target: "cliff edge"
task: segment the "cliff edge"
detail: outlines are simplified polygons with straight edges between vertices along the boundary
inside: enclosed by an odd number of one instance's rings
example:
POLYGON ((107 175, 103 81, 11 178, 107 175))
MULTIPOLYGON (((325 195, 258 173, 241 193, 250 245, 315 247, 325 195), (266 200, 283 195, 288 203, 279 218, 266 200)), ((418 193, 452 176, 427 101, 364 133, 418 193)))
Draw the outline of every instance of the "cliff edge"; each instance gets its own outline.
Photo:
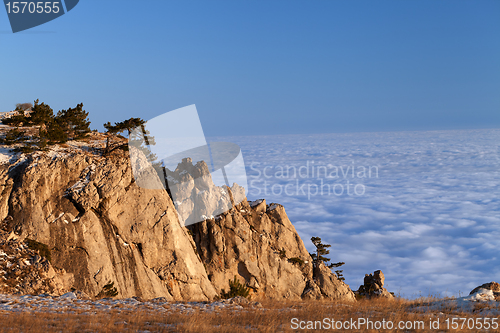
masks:
MULTIPOLYGON (((225 213, 186 228, 179 223, 178 213, 166 190, 142 189, 135 183, 127 152, 117 150, 111 156, 103 157, 96 148, 69 145, 47 151, 13 156, 0 163, 0 218, 6 235, 10 233, 12 237, 1 244, 30 241, 45 247, 50 255, 50 263, 43 262, 47 277, 51 282, 37 288, 28 288, 24 285, 4 287, 0 286, 0 292, 46 292, 58 294, 74 289, 82 291, 91 296, 97 295, 108 282, 113 282, 121 298, 136 296, 146 299, 164 297, 169 300, 196 301, 211 300, 218 297, 223 289, 229 289, 228 280, 235 276, 250 288, 253 299, 274 298, 298 299, 302 298, 355 300, 353 292, 328 269, 322 266, 314 268, 309 254, 281 205, 275 204, 267 205, 265 200, 250 203, 245 199, 225 213)), ((244 190, 235 184, 231 189, 226 188, 231 197, 244 195, 244 190)), ((30 261, 34 254, 27 251, 24 260, 30 261)), ((186 171, 195 170, 192 165, 184 163, 186 171)), ((14 269, 20 265, 14 261, 14 269)))

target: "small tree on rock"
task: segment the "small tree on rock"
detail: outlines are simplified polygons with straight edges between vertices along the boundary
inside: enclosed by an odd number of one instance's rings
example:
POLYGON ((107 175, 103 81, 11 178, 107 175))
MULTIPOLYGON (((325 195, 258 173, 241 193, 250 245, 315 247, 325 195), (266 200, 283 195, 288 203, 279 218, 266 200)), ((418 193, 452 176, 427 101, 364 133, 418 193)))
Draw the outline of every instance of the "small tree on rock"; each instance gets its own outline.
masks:
POLYGON ((117 134, 121 133, 126 130, 127 130, 129 136, 131 131, 134 128, 141 126, 145 124, 144 120, 140 118, 130 118, 126 120, 121 122, 115 123, 115 125, 111 125, 111 123, 107 122, 104 126, 109 133, 113 134, 117 134))
POLYGON ((250 290, 246 285, 241 283, 237 278, 235 274, 233 281, 229 280, 229 283, 230 289, 227 293, 224 289, 222 289, 221 294, 221 298, 226 299, 235 297, 240 296, 247 298, 249 297, 249 294, 250 290))
POLYGON ((150 133, 145 127, 145 121, 140 118, 130 118, 121 122, 115 122, 115 126, 108 122, 103 125, 106 129, 107 138, 106 143, 105 154, 107 154, 114 150, 126 146, 122 144, 119 144, 113 147, 112 139, 113 135, 118 135, 126 130, 130 142, 137 142, 136 146, 143 152, 147 159, 152 162, 158 158, 144 145, 148 146, 155 145, 154 137, 150 135, 150 133), (131 132, 135 128, 141 128, 141 132, 138 136, 136 131, 131 132))
POLYGON ((87 117, 88 117, 88 113, 83 108, 83 103, 79 103, 75 108, 70 108, 67 110, 63 110, 59 111, 55 119, 56 121, 67 135, 69 139, 77 140, 83 138, 86 134, 90 132, 90 127, 89 129, 90 122, 87 117))
MULTIPOLYGON (((327 249, 332 246, 329 244, 323 244, 320 237, 312 237, 311 240, 314 245, 315 245, 316 249, 316 253, 310 254, 313 260, 313 264, 316 269, 322 262, 329 268, 340 267, 346 263, 342 262, 327 264, 331 260, 324 255, 327 255, 331 252, 327 249)), ((340 280, 345 280, 342 274, 343 270, 336 270, 335 272, 337 276, 340 280)))
POLYGON ((34 106, 32 110, 31 116, 26 118, 27 120, 27 125, 40 125, 43 127, 54 119, 53 109, 48 105, 44 103, 39 104, 39 100, 37 99, 34 106))

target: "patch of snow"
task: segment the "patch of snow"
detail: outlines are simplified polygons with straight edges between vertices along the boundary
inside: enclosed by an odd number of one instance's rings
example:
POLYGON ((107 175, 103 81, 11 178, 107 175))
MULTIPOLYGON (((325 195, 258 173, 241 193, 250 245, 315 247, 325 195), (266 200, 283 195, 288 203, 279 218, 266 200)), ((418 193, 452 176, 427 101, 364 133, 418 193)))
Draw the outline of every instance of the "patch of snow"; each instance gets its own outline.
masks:
POLYGON ((56 219, 55 219, 51 222, 48 223, 54 223, 66 214, 63 212, 61 213, 60 214, 56 219))
POLYGON ((67 292, 69 293, 66 293, 60 296, 59 299, 63 299, 70 300, 77 299, 76 294, 72 292, 67 292))
POLYGON ((66 191, 68 192, 72 191, 70 192, 80 193, 86 186, 90 181, 90 176, 94 173, 96 169, 96 164, 92 164, 86 168, 83 172, 86 172, 85 176, 73 185, 66 191))
POLYGON ((473 294, 470 295, 462 298, 460 298, 464 301, 494 301, 495 297, 493 291, 491 290, 481 288, 473 294))
POLYGON ((17 153, 11 151, 11 149, 9 148, 0 147, 0 165, 8 163, 17 153))
POLYGON ((253 201, 249 201, 250 208, 251 206, 252 208, 258 205, 264 201, 264 199, 260 199, 253 201))
POLYGON ((270 211, 274 210, 275 209, 280 205, 274 203, 272 204, 271 204, 267 210, 270 211))
POLYGON ((167 175, 167 177, 166 177, 168 182, 172 184, 177 184, 180 182, 173 177, 169 175, 167 175))

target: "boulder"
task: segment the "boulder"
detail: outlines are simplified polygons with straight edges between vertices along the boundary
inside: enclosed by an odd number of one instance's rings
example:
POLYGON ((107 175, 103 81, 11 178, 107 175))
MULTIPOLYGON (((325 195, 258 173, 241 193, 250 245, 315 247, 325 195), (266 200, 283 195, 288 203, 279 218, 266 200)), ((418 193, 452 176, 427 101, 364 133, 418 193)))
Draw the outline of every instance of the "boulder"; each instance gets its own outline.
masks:
POLYGON ((478 292, 482 289, 487 290, 491 290, 493 293, 493 297, 494 297, 496 301, 500 301, 500 284, 496 282, 489 282, 491 283, 486 283, 473 289, 470 293, 469 295, 472 295, 478 292))
POLYGON ((384 288, 385 276, 381 270, 377 270, 372 274, 366 274, 364 280, 364 284, 360 286, 356 293, 362 297, 373 298, 386 298, 391 300, 394 299, 393 294, 389 292, 384 288))

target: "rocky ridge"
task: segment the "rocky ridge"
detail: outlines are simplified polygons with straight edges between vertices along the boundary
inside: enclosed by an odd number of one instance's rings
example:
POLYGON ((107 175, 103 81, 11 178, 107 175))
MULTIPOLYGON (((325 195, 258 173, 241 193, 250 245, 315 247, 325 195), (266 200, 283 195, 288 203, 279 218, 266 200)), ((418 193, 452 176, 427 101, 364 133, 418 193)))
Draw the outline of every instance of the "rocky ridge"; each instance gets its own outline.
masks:
MULTIPOLYGON (((120 298, 137 297, 148 299, 163 297, 167 300, 198 301, 213 300, 229 287, 228 280, 235 276, 251 288, 253 298, 298 299, 302 298, 355 300, 352 291, 327 268, 320 266, 314 269, 309 254, 286 214, 283 206, 275 204, 267 205, 264 200, 251 204, 245 199, 225 213, 186 228, 179 221, 178 214, 166 190, 141 189, 135 183, 127 153, 116 149, 111 156, 103 157, 97 140, 89 138, 87 147, 77 146, 71 143, 49 151, 15 156, 0 166, 0 221, 4 221, 6 230, 22 241, 30 239, 46 246, 52 254, 47 277, 58 280, 50 292, 60 294, 73 289, 80 290, 92 297, 100 292, 105 284, 112 281, 117 288, 120 298), (50 266, 56 275, 51 277, 50 266)), ((245 194, 237 184, 225 189, 231 198, 245 194)), ((196 168, 188 163, 175 172, 196 172, 196 168)), ((212 186, 205 176, 203 182, 193 186, 212 186)), ((194 191, 197 196, 202 191, 194 191)))
POLYGON ((384 288, 385 276, 381 270, 377 270, 372 274, 366 274, 364 280, 364 284, 360 286, 357 292, 356 292, 359 296, 363 297, 372 298, 378 298, 380 297, 390 299, 394 298, 393 294, 389 292, 384 288))

